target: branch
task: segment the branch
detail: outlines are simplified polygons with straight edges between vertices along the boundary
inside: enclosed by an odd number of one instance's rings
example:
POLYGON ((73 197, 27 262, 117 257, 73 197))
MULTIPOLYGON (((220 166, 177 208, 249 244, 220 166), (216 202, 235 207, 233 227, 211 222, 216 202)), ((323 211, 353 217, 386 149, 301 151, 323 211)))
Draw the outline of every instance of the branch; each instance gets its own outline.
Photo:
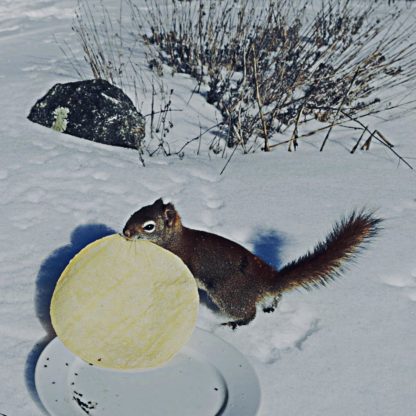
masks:
POLYGON ((270 149, 268 141, 268 132, 262 109, 263 106, 260 94, 259 88, 257 68, 257 62, 255 56, 255 50, 254 45, 252 49, 253 51, 253 73, 255 84, 256 96, 256 100, 258 107, 263 130, 264 138, 264 151, 268 152, 270 149))
MULTIPOLYGON (((401 156, 393 149, 393 145, 383 137, 383 139, 377 136, 378 131, 376 129, 369 138, 373 138, 389 149, 396 157, 412 170, 414 170, 413 166, 411 165, 401 156)), ((354 121, 360 125, 365 129, 367 129, 367 127, 359 120, 352 117, 347 113, 346 112, 342 112, 345 116, 351 119, 351 121, 354 121)))
POLYGON ((368 129, 368 126, 366 126, 363 130, 361 135, 357 142, 353 148, 350 152, 352 154, 354 154, 360 143, 364 135, 368 129))
POLYGON ((303 105, 301 105, 298 111, 295 121, 295 126, 291 137, 289 141, 288 151, 291 152, 292 150, 292 146, 293 144, 293 148, 296 152, 296 149, 298 145, 297 140, 299 136, 298 135, 298 126, 299 122, 303 109, 303 105))
POLYGON ((331 127, 330 127, 322 144, 320 150, 322 152, 331 132, 333 127, 335 124, 337 120, 338 116, 341 111, 342 107, 343 106, 348 95, 360 71, 360 67, 358 67, 352 79, 350 84, 341 101, 333 120, 331 127))
POLYGON ((225 123, 222 122, 220 122, 208 128, 201 133, 197 136, 193 138, 188 141, 176 152, 174 154, 178 155, 182 153, 185 148, 191 143, 197 140, 200 140, 201 136, 216 128, 221 126, 225 123))

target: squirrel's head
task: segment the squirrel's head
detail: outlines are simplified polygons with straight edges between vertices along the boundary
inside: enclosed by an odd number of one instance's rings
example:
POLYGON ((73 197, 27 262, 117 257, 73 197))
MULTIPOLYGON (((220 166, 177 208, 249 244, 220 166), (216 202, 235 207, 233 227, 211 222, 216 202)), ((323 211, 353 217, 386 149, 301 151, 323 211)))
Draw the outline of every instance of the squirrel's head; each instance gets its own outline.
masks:
POLYGON ((127 222, 123 230, 123 235, 129 239, 145 239, 162 246, 173 238, 174 238, 176 232, 180 231, 181 225, 180 217, 172 203, 164 204, 162 199, 160 198, 151 205, 143 207, 132 215, 127 222))

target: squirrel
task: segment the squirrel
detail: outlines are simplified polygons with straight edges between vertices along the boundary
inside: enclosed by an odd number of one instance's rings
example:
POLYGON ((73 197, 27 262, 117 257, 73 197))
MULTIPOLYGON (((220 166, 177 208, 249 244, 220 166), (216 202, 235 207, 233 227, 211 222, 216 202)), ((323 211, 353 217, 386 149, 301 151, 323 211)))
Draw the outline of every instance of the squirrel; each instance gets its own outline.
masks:
POLYGON ((258 306, 263 306, 263 312, 273 312, 282 293, 290 289, 302 287, 308 290, 314 287, 324 286, 330 281, 341 274, 345 262, 352 260, 363 245, 378 233, 381 219, 375 217, 372 212, 356 211, 335 224, 332 230, 323 242, 318 243, 313 250, 296 260, 277 270, 240 245, 232 241, 218 235, 185 227, 182 223, 181 218, 172 203, 165 204, 161 198, 153 203, 140 209, 129 218, 123 230, 124 237, 130 240, 139 239, 148 240, 172 252, 182 259, 196 279, 198 287, 206 292, 208 296, 219 309, 232 320, 223 324, 230 326, 234 329, 238 326, 247 324, 255 318, 258 306))

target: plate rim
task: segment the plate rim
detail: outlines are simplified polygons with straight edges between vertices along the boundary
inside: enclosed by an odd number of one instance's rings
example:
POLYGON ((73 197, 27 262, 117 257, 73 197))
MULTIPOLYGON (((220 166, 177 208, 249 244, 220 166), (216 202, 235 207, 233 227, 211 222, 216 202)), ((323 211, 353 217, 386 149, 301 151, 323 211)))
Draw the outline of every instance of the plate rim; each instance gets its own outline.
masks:
MULTIPOLYGON (((227 399, 224 406, 216 416, 255 416, 259 414, 261 402, 261 390, 258 376, 254 368, 245 355, 234 346, 214 333, 196 326, 190 339, 178 353, 189 348, 201 356, 219 372, 226 382, 227 390, 227 399), (218 353, 209 355, 209 349, 214 346, 218 353), (249 392, 241 388, 248 384, 249 392), (233 354, 224 356, 227 350, 233 354), (235 371, 242 374, 235 375, 235 371), (244 380, 240 375, 246 376, 244 380)), ((68 369, 77 361, 84 363, 86 362, 68 350, 59 338, 55 336, 45 347, 39 356, 35 369, 35 387, 41 403, 50 416, 60 416, 55 411, 51 410, 49 399, 44 397, 42 390, 42 369, 45 361, 49 359, 48 352, 56 348, 62 349, 65 353, 63 357, 68 364, 68 369)), ((99 368, 105 371, 119 371, 129 373, 145 374, 147 372, 159 369, 164 367, 157 367, 153 369, 133 370, 116 370, 99 368)), ((66 370, 61 377, 67 377, 66 370)), ((66 389, 61 393, 65 395, 66 389)))

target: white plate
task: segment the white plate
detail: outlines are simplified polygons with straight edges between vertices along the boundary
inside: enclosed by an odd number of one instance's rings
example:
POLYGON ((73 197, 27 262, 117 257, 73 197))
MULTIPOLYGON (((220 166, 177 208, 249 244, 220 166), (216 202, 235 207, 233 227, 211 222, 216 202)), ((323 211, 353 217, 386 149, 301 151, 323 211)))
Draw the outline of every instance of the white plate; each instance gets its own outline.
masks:
POLYGON ((86 363, 67 350, 57 337, 44 350, 38 360, 35 373, 35 383, 41 401, 49 413, 53 416, 95 415, 100 416, 212 416, 253 416, 257 414, 260 403, 260 387, 256 374, 244 356, 232 346, 209 332, 196 328, 189 342, 172 360, 162 367, 143 371, 117 371, 99 368, 86 363))

